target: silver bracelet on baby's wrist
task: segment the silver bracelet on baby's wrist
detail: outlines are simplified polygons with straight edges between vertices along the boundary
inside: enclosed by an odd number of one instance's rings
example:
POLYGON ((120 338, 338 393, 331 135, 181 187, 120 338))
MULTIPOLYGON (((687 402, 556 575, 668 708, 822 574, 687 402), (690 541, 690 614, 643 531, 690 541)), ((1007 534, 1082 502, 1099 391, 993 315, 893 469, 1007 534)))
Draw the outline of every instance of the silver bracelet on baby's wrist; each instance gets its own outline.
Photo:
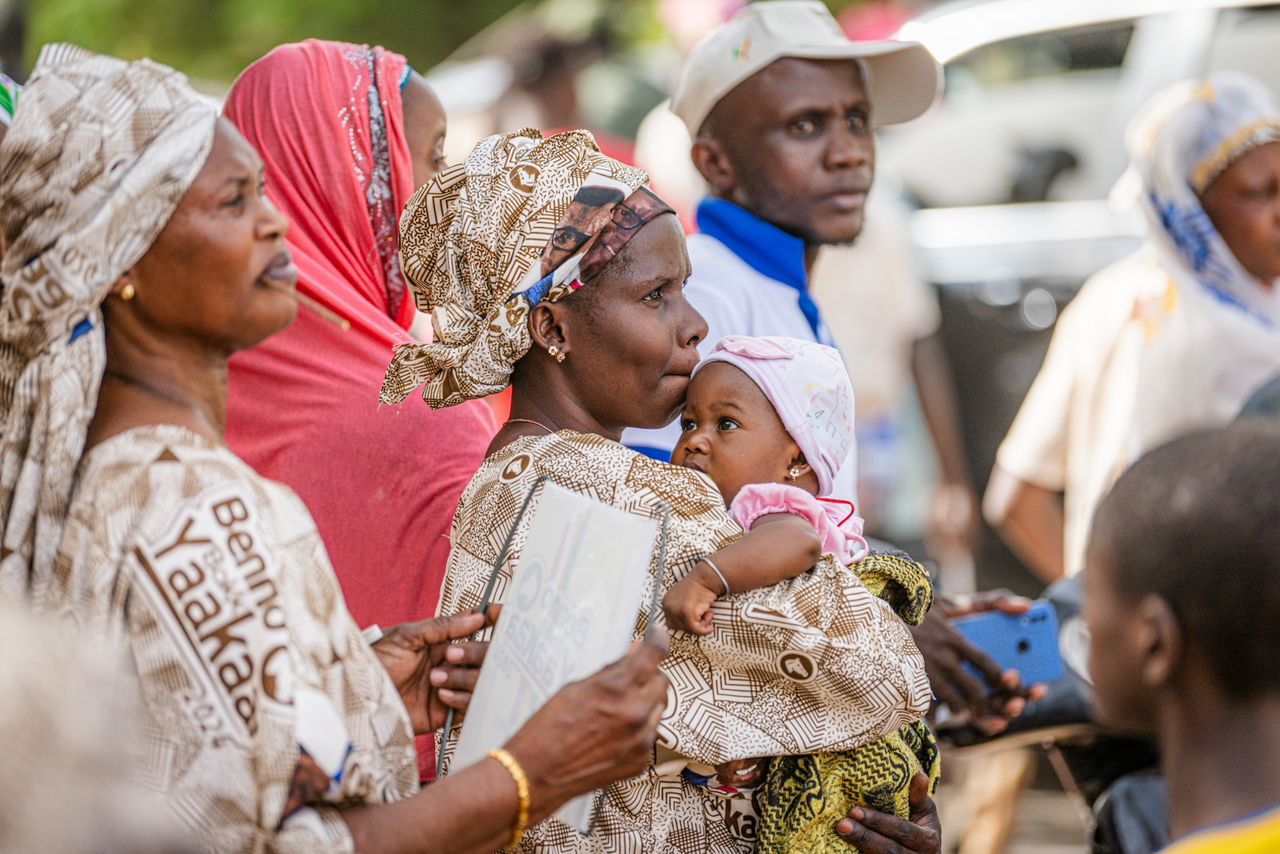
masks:
POLYGON ((720 595, 727 596, 730 592, 730 587, 724 575, 713 561, 708 557, 704 557, 700 560, 710 567, 722 584, 724 592, 720 595))
POLYGON ((362 630, 363 639, 370 647, 378 642, 384 637, 384 633, 379 625, 373 624, 362 630))

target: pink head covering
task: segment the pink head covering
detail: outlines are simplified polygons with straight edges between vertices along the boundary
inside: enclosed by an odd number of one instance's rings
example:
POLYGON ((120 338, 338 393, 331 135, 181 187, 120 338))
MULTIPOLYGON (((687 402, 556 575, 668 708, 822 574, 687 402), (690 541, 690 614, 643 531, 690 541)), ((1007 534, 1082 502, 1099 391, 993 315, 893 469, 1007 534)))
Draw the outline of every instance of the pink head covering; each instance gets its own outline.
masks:
POLYGON ((838 351, 831 347, 803 340, 773 336, 753 337, 736 335, 723 338, 699 365, 694 374, 713 362, 725 362, 741 369, 765 394, 819 479, 819 496, 830 495, 836 475, 850 451, 854 438, 854 394, 847 369, 838 351))
MULTIPOLYGON (((399 264, 398 219, 414 190, 411 156, 405 134, 401 89, 406 67, 404 57, 379 47, 312 40, 277 48, 244 71, 228 94, 224 111, 266 163, 266 197, 292 221, 285 240, 299 272, 298 289, 350 322, 346 331, 304 310, 289 328, 230 360, 227 438, 228 446, 263 475, 291 486, 311 511, 343 589, 348 609, 359 624, 394 625, 434 614, 449 551, 448 530, 461 493, 481 463, 495 428, 485 404, 477 401, 435 414, 425 407, 378 407, 377 394, 394 346, 406 342, 414 311, 399 264)), ((431 742, 419 742, 421 760, 430 770, 431 742)))
POLYGON ((299 289, 357 325, 385 327, 381 320, 389 318, 407 330, 414 316, 399 262, 398 216, 414 190, 411 158, 405 134, 400 84, 407 65, 403 57, 378 47, 310 40, 277 48, 242 72, 230 91, 223 111, 264 158, 269 198, 292 223, 286 239, 299 270, 299 289))
POLYGON ((344 590, 349 609, 359 623, 391 624, 423 618, 433 613, 448 553, 448 529, 461 491, 479 466, 494 428, 484 403, 469 404, 447 414, 378 406, 377 393, 394 346, 410 340, 406 330, 415 314, 399 264, 398 218, 414 189, 411 158, 405 135, 401 87, 406 67, 404 57, 378 47, 313 40, 278 47, 245 70, 229 92, 224 111, 266 163, 266 197, 292 221, 285 240, 299 272, 298 288, 351 323, 347 332, 304 310, 289 328, 231 359, 227 439, 229 447, 263 474, 293 487, 313 515, 344 590))

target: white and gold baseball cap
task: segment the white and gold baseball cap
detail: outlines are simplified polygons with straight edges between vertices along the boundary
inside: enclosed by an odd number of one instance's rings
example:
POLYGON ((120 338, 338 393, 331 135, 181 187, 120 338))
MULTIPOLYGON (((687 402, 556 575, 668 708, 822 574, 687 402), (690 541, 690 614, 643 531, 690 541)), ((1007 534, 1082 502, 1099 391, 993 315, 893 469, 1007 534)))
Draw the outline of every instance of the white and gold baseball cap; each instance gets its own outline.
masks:
POLYGON ((850 41, 821 0, 770 0, 749 5, 702 40, 687 59, 671 101, 671 110, 682 119, 694 137, 715 105, 744 80, 781 58, 819 59, 861 59, 865 64, 874 125, 881 126, 908 121, 926 112, 941 94, 941 66, 921 43, 898 41, 850 41))

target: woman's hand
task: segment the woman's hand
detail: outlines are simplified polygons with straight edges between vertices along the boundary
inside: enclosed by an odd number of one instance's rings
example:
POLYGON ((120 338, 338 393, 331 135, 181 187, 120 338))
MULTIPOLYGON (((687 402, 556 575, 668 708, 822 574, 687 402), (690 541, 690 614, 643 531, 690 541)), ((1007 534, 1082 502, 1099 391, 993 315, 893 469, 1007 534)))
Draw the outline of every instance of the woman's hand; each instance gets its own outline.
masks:
POLYGON ((657 725, 666 704, 668 681, 658 668, 667 652, 665 634, 657 631, 656 638, 635 644, 626 656, 592 676, 561 688, 520 730, 504 747, 517 759, 528 777, 532 802, 530 824, 542 819, 572 797, 642 773, 652 761, 657 725))
MULTIPOLYGON (((667 681, 657 668, 666 653, 665 634, 658 630, 656 641, 634 646, 626 656, 587 679, 563 687, 504 745, 524 771, 529 787, 528 827, 542 821, 572 797, 643 772, 651 761, 658 722, 666 702, 667 681)), ((409 798, 392 803, 355 805, 341 812, 359 851, 496 851, 509 841, 517 813, 517 789, 508 770, 492 758, 458 770, 409 798)), ((449 640, 464 637, 492 621, 496 608, 487 620, 475 614, 462 614, 404 627, 389 633, 390 642, 378 653, 395 665, 390 672, 423 670, 417 659, 440 660, 436 650, 445 648, 449 640)))
POLYGON ((419 735, 428 734, 443 726, 449 709, 466 711, 488 646, 487 642, 452 643, 466 638, 483 628, 494 624, 499 610, 495 605, 485 617, 477 613, 464 613, 396 626, 386 632, 373 648, 399 691, 409 713, 414 732, 419 735))
POLYGON ((854 846, 864 854, 938 854, 941 850, 941 827, 935 802, 928 794, 928 778, 923 774, 916 774, 911 781, 909 794, 910 818, 905 820, 869 809, 860 807, 851 810, 848 818, 838 822, 835 828, 837 836, 854 846))

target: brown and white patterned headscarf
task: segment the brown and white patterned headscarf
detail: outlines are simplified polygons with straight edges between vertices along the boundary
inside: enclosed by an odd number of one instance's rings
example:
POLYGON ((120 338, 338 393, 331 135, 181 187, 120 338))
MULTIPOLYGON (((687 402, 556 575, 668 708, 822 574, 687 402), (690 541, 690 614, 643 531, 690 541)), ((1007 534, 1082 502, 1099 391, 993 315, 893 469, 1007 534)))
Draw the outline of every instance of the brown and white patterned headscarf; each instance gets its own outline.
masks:
POLYGON ((483 140, 463 163, 442 171, 410 200, 401 221, 401 262, 418 307, 433 316, 434 342, 398 346, 383 383, 381 402, 398 403, 424 383, 423 399, 436 410, 506 389, 513 366, 531 347, 528 313, 540 300, 559 301, 590 281, 650 219, 672 210, 645 187, 647 174, 603 155, 588 131, 572 131, 543 139, 538 131, 528 129, 483 140))
POLYGON ((57 549, 87 428, 94 413, 106 356, 101 305, 114 283, 146 253, 202 167, 212 145, 217 106, 194 91, 182 74, 148 60, 129 63, 66 45, 48 45, 43 50, 0 151, 0 219, 5 249, 0 266, 0 563, 0 589, 17 599, 26 595, 32 577, 50 570, 57 549))

